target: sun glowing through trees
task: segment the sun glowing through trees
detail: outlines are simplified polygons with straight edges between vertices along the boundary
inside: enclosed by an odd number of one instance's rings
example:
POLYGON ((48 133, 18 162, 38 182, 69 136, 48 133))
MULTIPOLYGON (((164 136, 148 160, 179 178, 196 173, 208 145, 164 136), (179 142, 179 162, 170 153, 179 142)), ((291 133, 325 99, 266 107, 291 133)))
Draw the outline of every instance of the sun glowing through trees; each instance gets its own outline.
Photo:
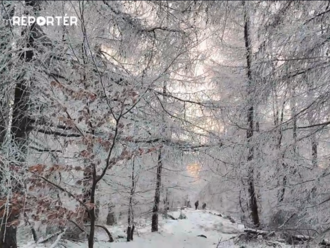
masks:
POLYGON ((191 164, 187 166, 187 170, 189 174, 193 177, 197 179, 198 177, 199 179, 199 174, 201 170, 201 166, 199 164, 195 163, 193 164, 191 164))

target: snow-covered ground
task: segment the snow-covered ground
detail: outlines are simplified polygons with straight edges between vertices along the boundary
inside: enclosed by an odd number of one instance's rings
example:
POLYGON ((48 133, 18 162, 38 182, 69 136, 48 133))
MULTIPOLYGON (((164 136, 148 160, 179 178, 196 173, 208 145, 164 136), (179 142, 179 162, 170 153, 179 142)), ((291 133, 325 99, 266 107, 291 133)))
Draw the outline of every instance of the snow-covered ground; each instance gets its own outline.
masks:
MULTIPOLYGON (((107 247, 116 248, 211 248, 242 247, 235 244, 231 238, 237 235, 243 231, 244 227, 242 224, 232 223, 226 218, 217 216, 218 213, 214 211, 186 209, 181 212, 188 218, 175 220, 160 218, 160 231, 156 233, 150 233, 150 222, 144 220, 140 220, 134 236, 134 241, 126 242, 124 238, 118 240, 118 236, 122 236, 125 237, 125 226, 116 226, 108 227, 116 241, 113 243, 106 242, 107 238, 106 234, 101 231, 97 233, 97 237, 98 241, 95 244, 95 248, 103 248, 107 247), (198 235, 205 235, 206 237, 198 237, 198 235), (219 244, 218 246, 219 241, 223 241, 219 244)), ((74 243, 65 241, 65 246, 71 248, 83 248, 87 247, 87 242, 83 243, 74 243)), ((178 218, 180 214, 180 211, 168 213, 173 217, 178 218)), ((261 244, 252 244, 244 247, 265 247, 261 244)), ((24 245, 23 248, 37 247, 31 243, 30 244, 24 245)), ((38 247, 46 247, 44 246, 37 246, 38 247)))

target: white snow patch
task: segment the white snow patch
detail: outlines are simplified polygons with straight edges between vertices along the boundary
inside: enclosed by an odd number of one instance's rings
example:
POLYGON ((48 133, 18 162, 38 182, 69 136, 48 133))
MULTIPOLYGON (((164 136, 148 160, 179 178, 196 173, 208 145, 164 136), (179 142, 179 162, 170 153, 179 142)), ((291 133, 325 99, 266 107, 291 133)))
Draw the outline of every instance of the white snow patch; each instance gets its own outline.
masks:
MULTIPOLYGON (((107 238, 106 234, 100 231, 96 234, 99 241, 95 243, 95 248, 175 248, 216 248, 219 241, 223 241, 219 244, 218 248, 236 248, 240 246, 234 244, 232 238, 243 232, 245 226, 235 223, 231 223, 228 219, 215 215, 216 213, 200 210, 187 209, 182 211, 187 217, 187 219, 179 220, 164 219, 160 217, 160 229, 158 233, 151 233, 150 229, 151 223, 141 220, 139 225, 136 228, 137 231, 134 237, 134 241, 128 242, 125 239, 117 240, 113 243, 106 242, 107 238), (198 235, 205 235, 206 237, 198 237, 198 235)), ((120 235, 125 237, 125 225, 119 225, 117 226, 109 226, 108 228, 115 239, 120 235)), ((65 246, 68 248, 88 248, 87 242, 83 243, 75 243, 66 241, 65 246)), ((46 246, 35 246, 32 242, 21 247, 23 248, 35 248, 48 247, 46 246)), ((265 247, 261 244, 253 244, 245 245, 245 247, 265 247)), ((180 211, 168 213, 176 218, 180 216, 180 211)), ((290 246, 282 246, 286 247, 290 246)))

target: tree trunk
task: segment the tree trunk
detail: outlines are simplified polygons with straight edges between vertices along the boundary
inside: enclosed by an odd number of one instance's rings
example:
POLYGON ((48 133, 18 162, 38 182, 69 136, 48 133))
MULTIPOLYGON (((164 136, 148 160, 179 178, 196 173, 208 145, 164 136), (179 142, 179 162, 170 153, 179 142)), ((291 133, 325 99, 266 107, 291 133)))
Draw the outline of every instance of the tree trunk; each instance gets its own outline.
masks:
POLYGON ((130 240, 131 234, 131 228, 129 225, 127 228, 127 234, 126 232, 127 236, 127 242, 131 241, 130 240))
MULTIPOLYGON (((288 165, 284 162, 285 152, 284 152, 281 154, 280 155, 281 150, 283 134, 282 131, 282 125, 284 117, 284 108, 285 102, 283 102, 281 110, 281 114, 276 126, 278 126, 279 131, 278 129, 277 145, 277 149, 281 158, 279 162, 282 167, 283 174, 284 173, 286 173, 288 165)), ((285 174, 282 179, 282 182, 280 182, 281 186, 281 187, 278 193, 278 201, 279 203, 283 202, 286 189, 287 181, 287 177, 285 174)))
MULTIPOLYGON (((168 189, 167 187, 166 192, 164 203, 164 216, 166 220, 168 217, 169 202, 168 195, 168 189)), ((188 204, 186 204, 183 206, 187 207, 188 204)))
MULTIPOLYGON (((312 164, 313 168, 317 168, 318 164, 318 146, 315 133, 316 130, 313 128, 311 131, 311 137, 310 135, 311 142, 311 146, 312 164)), ((306 75, 304 78, 306 80, 307 88, 307 92, 308 100, 311 102, 313 102, 315 98, 315 96, 313 93, 313 89, 314 85, 313 82, 308 81, 308 79, 306 75)), ((310 125, 314 125, 315 123, 315 110, 311 107, 308 109, 307 116, 309 124, 310 125)))
POLYGON ((311 144, 312 154, 312 162, 313 168, 317 168, 318 164, 318 146, 315 135, 314 133, 311 138, 312 142, 311 140, 312 146, 311 144))
MULTIPOLYGON (((29 130, 29 119, 26 115, 28 108, 28 103, 29 93, 24 81, 20 81, 22 82, 17 83, 15 90, 13 110, 13 121, 11 129, 11 139, 13 143, 17 148, 16 158, 13 158, 17 161, 24 162, 27 149, 27 142, 29 130)), ((0 234, 0 248, 16 248, 17 246, 16 235, 17 231, 16 226, 10 226, 10 223, 19 220, 19 213, 14 213, 13 209, 18 206, 12 205, 9 208, 9 216, 5 215, 3 219, 0 220, 2 222, 0 234)), ((12 194, 16 194, 22 192, 22 186, 13 178, 11 183, 11 187, 12 194)))
POLYGON ((135 227, 135 225, 133 225, 131 231, 130 239, 133 240, 134 233, 135 227))
MULTIPOLYGON (((3 225, 0 232, 1 241, 0 242, 0 247, 3 248, 17 248, 17 241, 16 236, 17 230, 15 226, 10 226, 10 227, 3 225)), ((7 223, 16 219, 19 216, 11 216, 8 220, 7 218, 7 223)))
POLYGON ((248 93, 248 101, 247 122, 248 126, 247 131, 248 153, 247 161, 249 165, 248 174, 248 184, 249 204, 251 215, 252 221, 254 226, 257 227, 260 225, 259 219, 258 206, 255 187, 254 182, 254 167, 252 163, 254 156, 254 148, 252 144, 251 145, 252 141, 254 129, 254 111, 253 98, 254 88, 252 76, 252 50, 250 34, 250 23, 249 16, 247 8, 245 1, 243 1, 244 11, 244 36, 246 52, 247 70, 248 85, 247 89, 248 93))
POLYGON ((98 200, 96 200, 95 211, 95 219, 98 220, 99 220, 100 206, 100 201, 98 200))
POLYGON ((90 223, 90 230, 88 240, 88 246, 89 248, 93 248, 94 246, 95 227, 96 222, 95 211, 95 207, 93 206, 95 203, 95 196, 97 180, 97 177, 95 165, 92 165, 93 169, 93 179, 92 186, 90 192, 90 203, 92 206, 90 210, 88 211, 90 223))
MULTIPOLYGON (((28 134, 31 130, 30 126, 31 123, 28 115, 29 105, 29 97, 30 97, 28 85, 29 85, 25 78, 25 73, 23 70, 15 86, 14 97, 14 101, 12 109, 12 122, 10 127, 6 127, 9 129, 11 142, 17 149, 14 160, 21 162, 25 162, 26 158, 28 134)), ((17 248, 17 242, 16 238, 17 230, 16 226, 11 224, 19 221, 19 211, 15 211, 20 208, 14 204, 11 204, 9 211, 9 216, 5 216, 1 221, 0 240, 0 248, 17 248)), ((23 31, 22 36, 26 33, 30 33, 26 44, 26 48, 33 48, 34 44, 34 40, 38 37, 39 31, 36 24, 23 31)), ((31 49, 30 51, 25 51, 20 54, 21 63, 28 63, 33 59, 34 53, 31 49)), ((13 177, 11 189, 13 195, 22 192, 22 186, 13 177)), ((39 4, 35 1, 25 1, 26 6, 32 6, 34 13, 39 4)))
POLYGON ((113 209, 114 206, 111 205, 113 204, 109 204, 108 208, 108 212, 106 222, 107 225, 114 225, 116 223, 115 216, 113 209))
MULTIPOLYGON (((0 148, 1 148, 10 128, 10 120, 13 114, 9 112, 11 108, 9 103, 10 103, 11 94, 6 90, 9 89, 4 86, 0 86, 0 91, 1 95, 0 96, 0 148)), ((0 53, 4 55, 11 45, 12 42, 10 26, 8 22, 0 31, 0 53)), ((1 7, 1 13, 4 13, 3 19, 11 19, 14 15, 14 6, 11 7, 12 3, 6 3, 8 4, 3 3, 1 7)), ((3 75, 10 73, 9 68, 3 68, 0 75, 2 79, 4 85, 8 82, 3 75)), ((2 64, 8 64, 12 56, 8 55, 6 59, 2 58, 2 64)))
POLYGON ((293 150, 294 162, 296 162, 297 154, 297 123, 296 106, 295 91, 294 86, 289 86, 291 91, 290 94, 291 95, 290 104, 291 116, 293 123, 293 132, 292 136, 293 140, 293 150))
POLYGON ((131 187, 129 200, 128 215, 128 221, 127 238, 127 242, 133 240, 133 235, 132 233, 134 225, 134 218, 133 203, 133 199, 135 191, 135 162, 133 157, 132 166, 131 183, 131 187))
POLYGON ((296 95, 295 86, 293 85, 289 85, 290 89, 290 107, 293 129, 292 137, 293 139, 292 149, 293 155, 293 162, 291 166, 292 171, 292 175, 294 175, 297 173, 298 161, 299 158, 298 155, 299 152, 297 144, 297 118, 296 99, 296 95))
POLYGON ((134 232, 135 226, 133 225, 132 227, 128 226, 127 229, 127 242, 132 241, 133 241, 134 232))
POLYGON ((153 232, 157 232, 158 230, 158 216, 159 212, 160 196, 161 181, 162 171, 162 165, 163 167, 162 160, 162 153, 161 149, 160 149, 158 157, 157 175, 156 182, 156 186, 155 193, 153 211, 152 218, 151 231, 153 232))
MULTIPOLYGON (((158 219, 159 215, 160 195, 161 186, 162 170, 163 165, 162 156, 162 148, 159 149, 158 160, 157 168, 156 181, 156 185, 153 210, 151 229, 152 232, 157 232, 158 230, 158 219)), ((163 108, 166 107, 166 101, 167 87, 166 82, 164 82, 163 87, 163 108)), ((166 138, 166 126, 165 115, 163 111, 162 120, 162 127, 161 132, 166 138)))

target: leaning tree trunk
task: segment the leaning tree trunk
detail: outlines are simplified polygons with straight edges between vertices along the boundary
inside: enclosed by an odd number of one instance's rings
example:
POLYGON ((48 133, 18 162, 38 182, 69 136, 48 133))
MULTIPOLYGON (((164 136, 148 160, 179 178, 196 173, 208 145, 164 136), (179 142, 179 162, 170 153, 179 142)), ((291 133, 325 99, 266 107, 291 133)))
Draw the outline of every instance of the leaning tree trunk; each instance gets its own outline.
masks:
POLYGON ((247 161, 249 165, 248 174, 248 183, 249 205, 249 209, 250 207, 252 221, 254 226, 257 227, 260 225, 257 200, 254 179, 254 168, 252 162, 254 158, 254 148, 252 144, 251 145, 254 132, 254 118, 253 120, 254 114, 253 95, 254 89, 252 75, 252 50, 250 34, 250 24, 249 15, 245 1, 243 1, 244 11, 244 36, 246 52, 247 70, 248 85, 247 89, 248 101, 247 122, 248 126, 247 131, 248 155, 247 161))

